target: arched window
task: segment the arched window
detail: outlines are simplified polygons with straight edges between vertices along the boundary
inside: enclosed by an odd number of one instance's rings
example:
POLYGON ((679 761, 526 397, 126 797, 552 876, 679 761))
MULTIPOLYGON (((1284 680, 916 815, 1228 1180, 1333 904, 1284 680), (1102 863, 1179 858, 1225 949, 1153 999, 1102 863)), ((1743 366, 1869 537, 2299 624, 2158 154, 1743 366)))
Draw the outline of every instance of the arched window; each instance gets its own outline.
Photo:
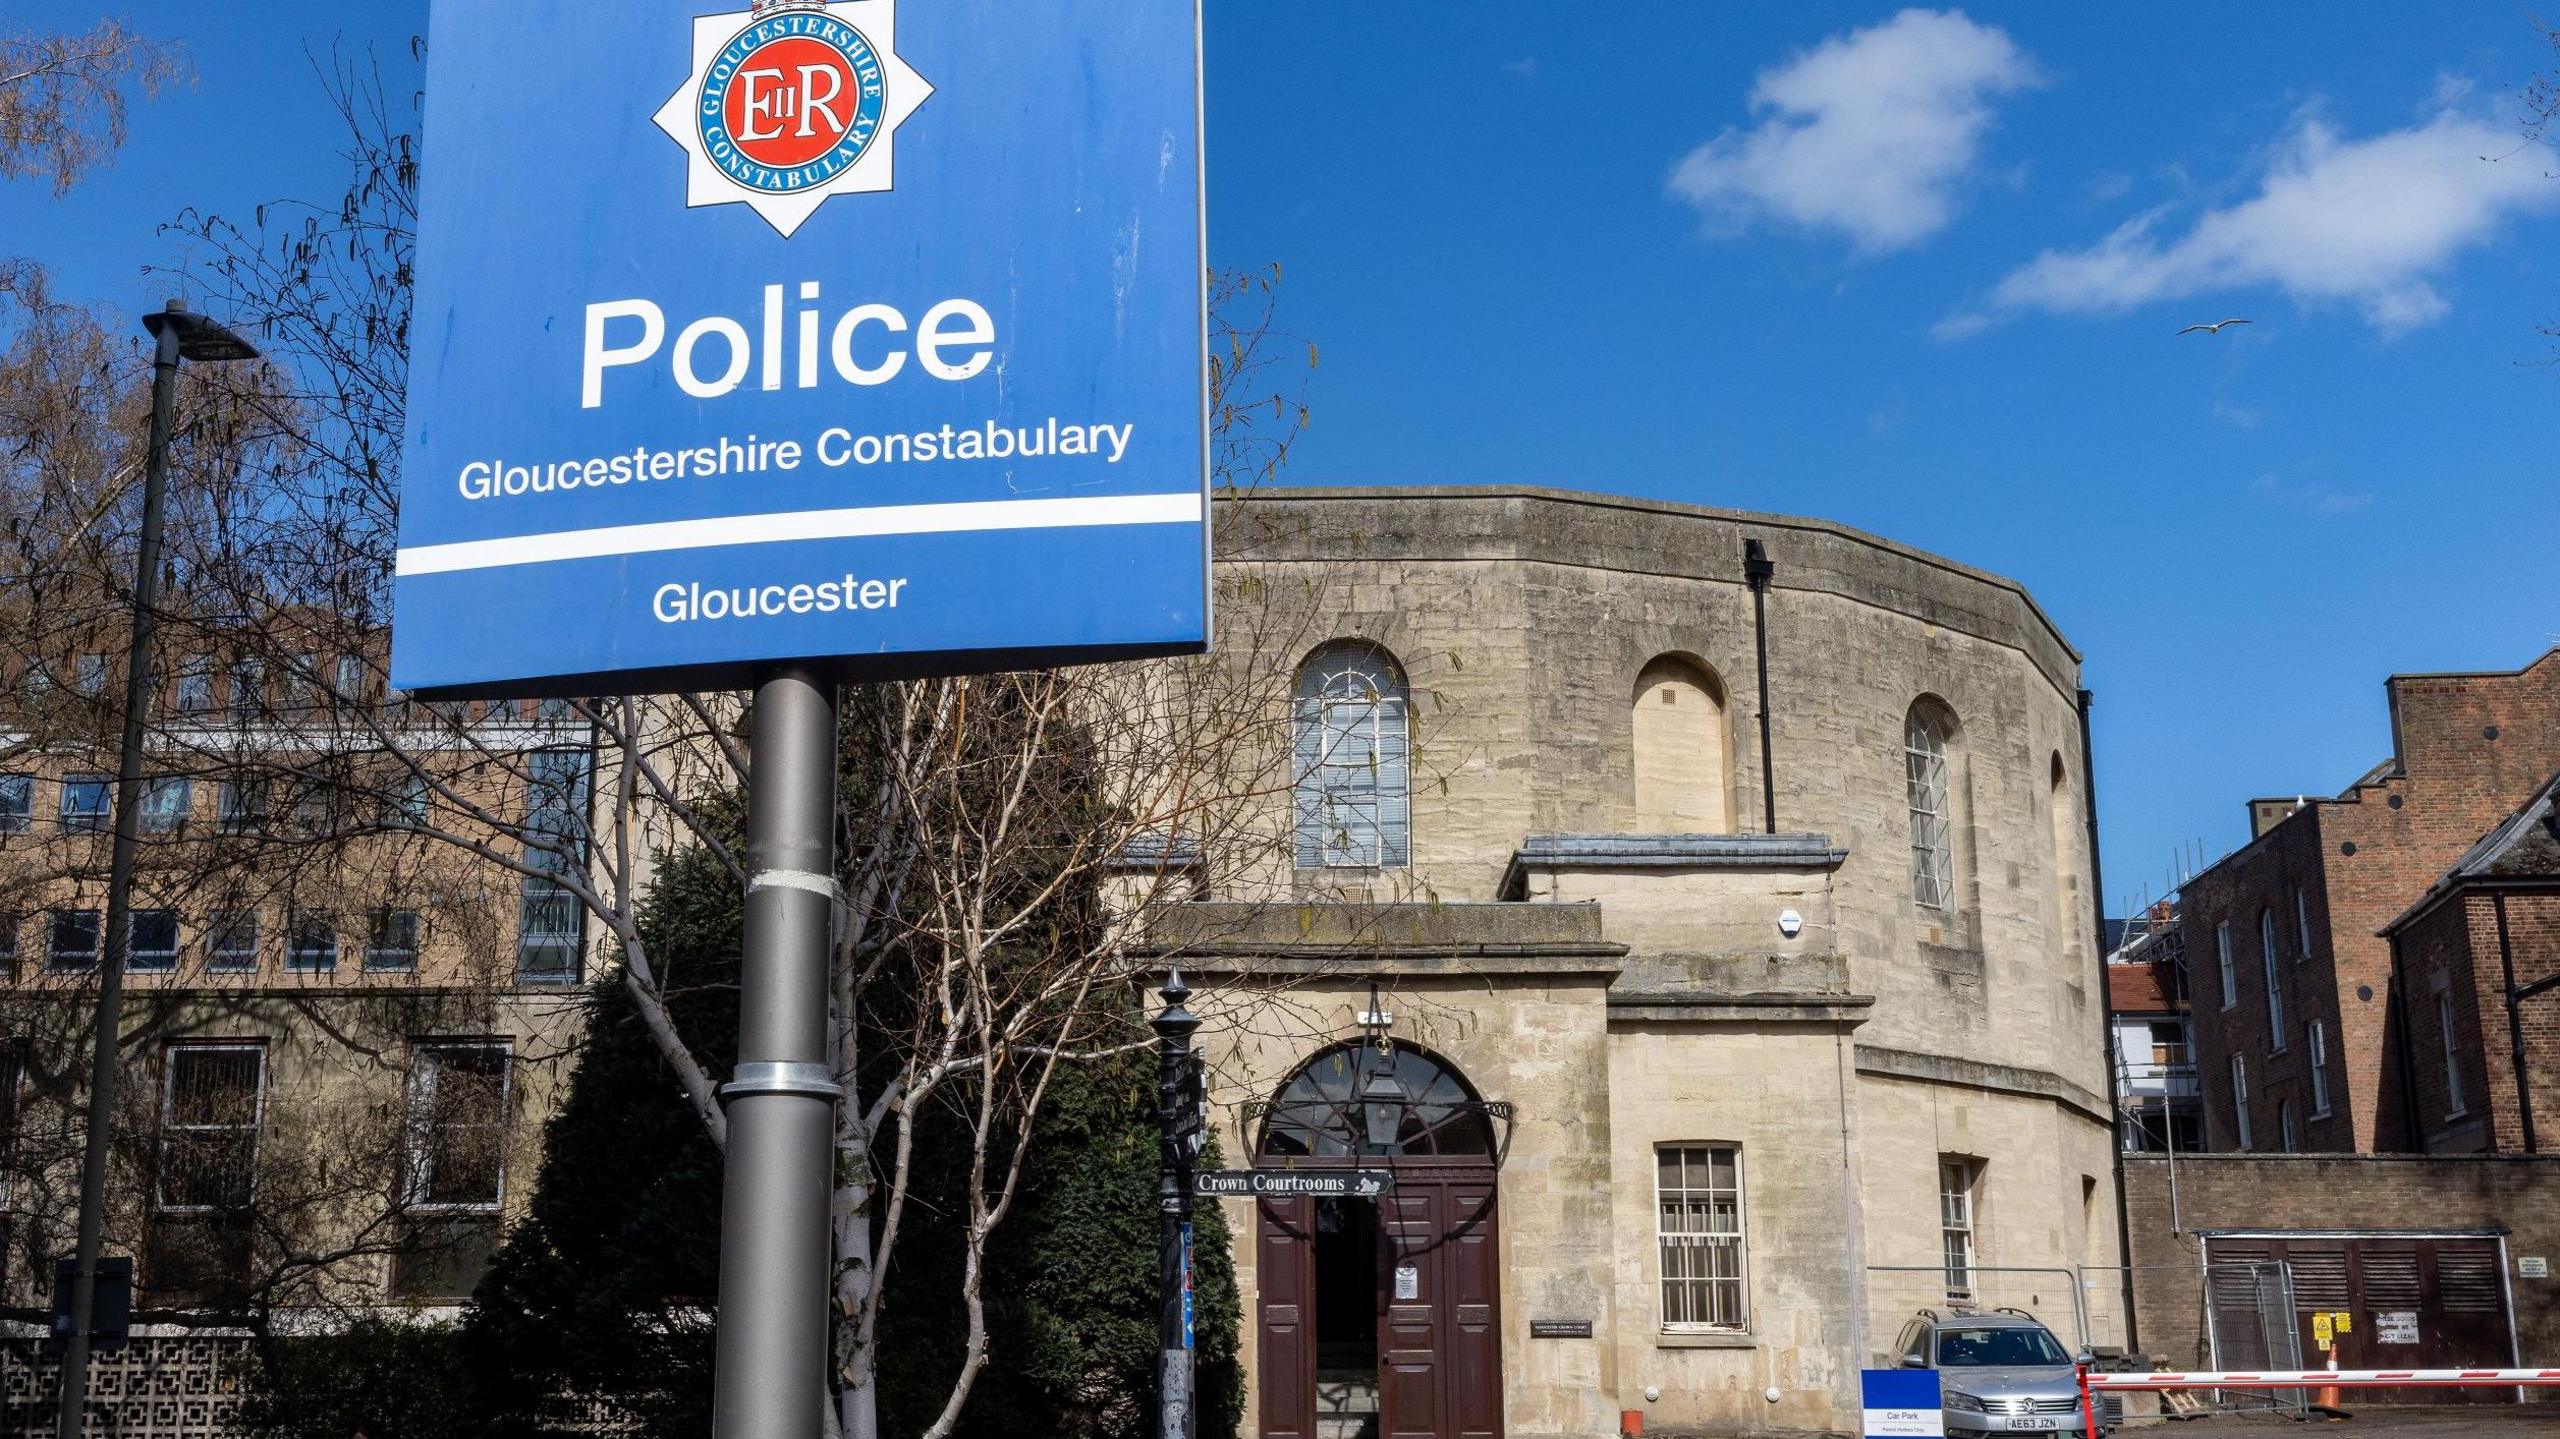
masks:
POLYGON ((1365 642, 1349 641, 1327 644, 1310 656, 1300 670, 1295 717, 1294 807, 1295 863, 1300 868, 1400 868, 1409 863, 1410 805, 1408 697, 1401 669, 1386 651, 1365 642))
POLYGON ((1956 728, 1952 714, 1941 704, 1926 698, 1913 705, 1907 715, 1905 738, 1912 861, 1912 887, 1915 903, 1926 909, 1952 914, 1956 909, 1958 879, 1956 845, 1957 824, 1951 748, 1956 728))
POLYGON ((1651 834, 1723 834, 1732 832, 1730 737, 1724 688, 1710 669, 1684 655, 1655 658, 1637 677, 1632 708, 1635 832, 1651 834))
POLYGON ((1486 1107, 1456 1071, 1425 1052, 1406 1045, 1353 1042, 1321 1052, 1293 1076, 1270 1105, 1259 1146, 1262 1157, 1489 1156, 1495 1152, 1494 1129, 1486 1107))

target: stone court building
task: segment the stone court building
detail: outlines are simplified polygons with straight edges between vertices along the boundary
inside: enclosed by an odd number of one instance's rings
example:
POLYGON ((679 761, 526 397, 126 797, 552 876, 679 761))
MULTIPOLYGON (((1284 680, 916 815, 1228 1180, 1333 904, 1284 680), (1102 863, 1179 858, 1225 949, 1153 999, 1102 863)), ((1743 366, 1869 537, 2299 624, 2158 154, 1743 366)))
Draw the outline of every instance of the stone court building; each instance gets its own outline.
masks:
MULTIPOLYGON (((1832 524, 1544 490, 1282 490, 1221 507, 1221 536, 1259 527, 1239 566, 1316 607, 1296 668, 1285 862, 1217 886, 1163 919, 1202 998, 1226 1155, 1262 1166, 1389 1168, 1396 1190, 1383 1200, 1234 1202, 1253 1430, 1268 1439, 1345 1434, 1590 1436, 1641 1409, 1651 1430, 1839 1431, 1855 1423, 1857 1378, 1916 1308, 1958 1302, 2031 1308, 2068 1341, 2121 1342, 2115 1290, 2077 1270, 2119 1262, 2076 654, 2016 584, 1832 524), (1744 565, 1747 541, 1772 562, 1763 639, 1744 565)), ((156 897, 131 1007, 138 1152, 117 1225, 153 1304, 263 1281, 284 1305, 449 1304, 523 1198, 577 1019, 570 986, 592 948, 534 880, 443 861, 298 874, 268 864, 262 900, 202 889, 156 897), (302 1186, 319 1266, 237 1236, 250 1183, 266 1206, 325 1168, 365 1197, 302 1186), (369 1156, 292 1115, 388 1116, 369 1156), (380 1216, 384 1242, 345 1246, 346 1218, 380 1216), (156 1182, 174 1154, 205 1193, 156 1182)), ((154 765, 170 849, 330 829, 296 797, 289 748, 262 790, 235 771, 273 746, 263 676, 218 657, 179 657, 154 765)), ((42 874, 93 870, 102 800, 93 754, 22 744, 0 770, 0 852, 42 874)), ((587 804, 582 732, 559 716, 507 708, 439 718, 501 765, 486 800, 510 822, 587 804)), ((12 889, 19 982, 75 1001, 97 945, 91 881, 12 889)), ((369 693, 321 654, 294 665, 304 689, 369 693)), ((159 1402, 141 1346, 108 1398, 159 1402)), ((169 1374, 211 1372, 198 1342, 167 1335, 169 1374)), ((40 1424, 34 1378, 0 1375, 26 1390, 0 1422, 40 1424)), ((211 1409, 195 1402, 167 1430, 199 1433, 211 1409)), ((8 1276, 24 1303, 40 1276, 23 1261, 8 1276)), ((22 1255, 60 1249, 21 1225, 22 1255)), ((1255 616, 1229 613, 1231 650, 1255 616)))
POLYGON ((1291 864, 1172 915, 1202 1011, 1225 1154, 1264 1166, 1389 1168, 1388 1199, 1228 1201, 1244 1295, 1249 1428, 1267 1439, 1359 1433, 1546 1436, 1616 1433, 1620 1410, 1644 1410, 1649 1431, 1854 1429, 1858 1378, 1916 1308, 1959 1302, 2030 1307, 2070 1341, 2123 1342, 2114 1277, 2084 1283, 2078 1267, 2120 1263, 2077 655, 2018 584, 1834 524, 1548 490, 1286 490, 1241 502, 1272 534, 1249 563, 1318 597, 1323 616, 1299 667, 1291 864), (1746 542, 1766 553, 1766 714, 1746 542))

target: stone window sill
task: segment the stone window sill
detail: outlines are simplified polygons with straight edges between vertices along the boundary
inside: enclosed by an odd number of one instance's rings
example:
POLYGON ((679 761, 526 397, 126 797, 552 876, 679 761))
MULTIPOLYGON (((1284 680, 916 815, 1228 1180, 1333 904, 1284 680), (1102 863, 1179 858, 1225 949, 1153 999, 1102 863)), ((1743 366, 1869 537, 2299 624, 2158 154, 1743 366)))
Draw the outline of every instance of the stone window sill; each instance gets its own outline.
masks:
POLYGON ((1757 1336, 1746 1332, 1722 1331, 1658 1331, 1654 1336, 1655 1347, 1669 1349, 1751 1349, 1759 1347, 1757 1336))

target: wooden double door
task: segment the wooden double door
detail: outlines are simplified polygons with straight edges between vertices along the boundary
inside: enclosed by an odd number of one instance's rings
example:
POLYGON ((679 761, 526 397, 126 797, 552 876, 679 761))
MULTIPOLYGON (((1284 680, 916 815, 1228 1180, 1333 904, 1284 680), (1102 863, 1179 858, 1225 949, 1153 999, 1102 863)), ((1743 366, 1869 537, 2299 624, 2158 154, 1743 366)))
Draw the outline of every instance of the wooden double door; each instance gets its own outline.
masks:
POLYGON ((1261 1439, 1355 1439, 1371 1431, 1380 1439, 1496 1439, 1503 1431, 1496 1173, 1489 1168, 1406 1163, 1397 1164, 1395 1193, 1375 1201, 1263 1200, 1259 1206, 1257 1242, 1259 1302, 1257 1380, 1261 1439), (1331 1406, 1318 1413, 1319 1356, 1331 1367, 1346 1359, 1345 1335, 1375 1368, 1375 1424, 1352 1422, 1331 1406), (1355 1299, 1373 1306, 1365 1317, 1348 1310, 1355 1299))
MULTIPOLYGON (((2319 1368, 2333 1357, 2343 1369, 2500 1368, 2516 1363, 2503 1248, 2498 1239, 2482 1237, 2273 1235, 2209 1240, 2210 1297, 2220 1362, 2227 1368, 2258 1368, 2273 1359, 2255 1339, 2264 1321, 2248 1294, 2248 1276, 2257 1266, 2281 1263, 2289 1273, 2299 1351, 2306 1367, 2319 1368), (2344 1332, 2337 1331, 2335 1315, 2349 1315, 2344 1332), (2325 1352, 2318 1343, 2325 1332, 2332 1344, 2325 1352)), ((2518 1391, 2505 1387, 2362 1389, 2349 1394, 2351 1405, 2514 1404, 2518 1391)))

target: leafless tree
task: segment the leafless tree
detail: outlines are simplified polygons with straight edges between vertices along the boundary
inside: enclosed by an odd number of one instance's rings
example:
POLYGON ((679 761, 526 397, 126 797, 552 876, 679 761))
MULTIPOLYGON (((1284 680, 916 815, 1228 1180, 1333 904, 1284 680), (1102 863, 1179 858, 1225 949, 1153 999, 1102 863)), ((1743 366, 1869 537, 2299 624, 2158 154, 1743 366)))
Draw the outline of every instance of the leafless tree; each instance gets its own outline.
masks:
MULTIPOLYGON (((456 961, 411 990, 278 992, 241 979, 142 980, 127 996, 121 1039, 133 1077, 118 1113, 110 1243, 169 1272, 191 1263, 154 1204, 165 1147, 160 1056, 168 1043, 264 1034, 287 1046, 324 1037, 314 1065, 334 1067, 328 1104, 259 1115, 255 1184, 188 1222, 216 1238, 219 1284, 200 1285, 149 1272, 155 1319, 274 1333, 274 1315, 357 1302, 347 1276, 416 1255, 427 1241, 399 1178, 413 1139, 401 1038, 419 1033, 487 1031, 491 999, 512 977, 472 966, 511 944, 516 898, 457 881, 452 848, 411 825, 415 791, 392 782, 386 756, 350 744, 330 702, 282 670, 275 701, 217 716, 183 707, 187 669, 166 667, 146 738, 152 784, 195 797, 147 821, 134 892, 146 913, 338 915, 361 951, 369 913, 390 905, 425 916, 456 961)), ((63 779, 112 771, 122 687, 109 664, 128 622, 147 362, 87 310, 55 301, 38 282, 18 292, 17 324, 0 365, 0 777, 63 779)), ((13 1274, 40 1279, 71 1242, 95 960, 57 963, 53 916, 96 916, 106 880, 104 817, 30 812, 22 789, 0 823, 0 945, 15 968, 0 996, 0 1057, 7 1071, 7 1231, 13 1274)), ((161 618, 174 654, 262 664, 269 653, 299 653, 313 626, 283 628, 293 611, 244 604, 214 519, 233 511, 286 438, 268 422, 280 399, 254 374, 217 387, 190 375, 174 455, 183 541, 161 618)), ((44 1297, 23 1287, 3 1298, 20 1309, 44 1297)))
MULTIPOLYGON (((671 1096, 724 1144, 717 1061, 690 1046, 668 1003, 684 982, 643 931, 643 902, 665 857, 695 851, 744 887, 734 821, 747 770, 745 695, 693 694, 471 705, 423 704, 387 691, 384 667, 406 373, 417 170, 411 120, 369 61, 330 56, 318 66, 346 123, 348 186, 338 201, 180 219, 204 259, 192 276, 229 322, 255 331, 270 363, 189 371, 174 504, 161 697, 150 717, 155 766, 204 776, 230 797, 208 844, 169 847, 154 882, 211 893, 360 894, 433 886, 464 860, 472 879, 425 898, 484 928, 478 990, 567 975, 580 947, 609 961, 667 1065, 671 1096)), ((848 1096, 839 1111, 833 1229, 836 1369, 830 1431, 863 1439, 879 1434, 875 1378, 888 1271, 905 1237, 925 1222, 958 1229, 967 1340, 932 1437, 950 1433, 988 1356, 988 1245, 1017 1202, 1029 1143, 1058 1069, 1146 1043, 1130 984, 1141 968, 1180 960, 1150 925, 1164 908, 1206 895, 1289 895, 1297 665, 1332 620, 1324 568, 1252 496, 1279 472, 1307 419, 1295 383, 1317 356, 1273 327, 1277 272, 1219 279, 1211 360, 1220 652, 1188 660, 851 686, 843 704, 847 775, 838 821, 845 920, 829 964, 833 1061, 848 1096), (928 1121, 965 1132, 969 1175, 960 1213, 919 1213, 918 1137, 928 1121)), ((28 520, 8 562, 46 578, 43 599, 0 610, 16 653, 70 656, 127 601, 115 566, 128 549, 136 358, 51 303, 30 311, 80 343, 30 346, 17 358, 61 398, 11 428, 28 437, 0 482, 0 505, 28 520)), ((75 673, 23 744, 97 743, 110 730, 112 685, 84 686, 75 673)), ((351 1251, 287 1243, 281 1218, 268 1253, 299 1256, 266 1291, 308 1297, 351 1251)), ((1225 1023, 1254 1023, 1239 990, 1225 1023)))
MULTIPOLYGON (((2560 28, 2539 25, 2545 42, 2553 53, 2553 66, 2530 79, 2520 91, 2522 144, 2516 154, 2483 156, 2485 163, 2529 163, 2528 155, 2539 159, 2546 179, 2560 182, 2560 173, 2555 173, 2548 156, 2541 153, 2554 142, 2554 125, 2560 125, 2560 28)), ((2560 342, 2560 323, 2546 321, 2539 327, 2544 337, 2560 342)), ((2560 353, 2543 359, 2545 366, 2560 364, 2560 353)))
MULTIPOLYGON (((310 1313, 380 1292, 348 1281, 437 1244, 400 1178, 417 1140, 401 1038, 418 1033, 486 1031, 490 1000, 513 976, 470 967, 512 943, 518 896, 455 882, 454 850, 410 822, 421 798, 341 723, 343 671, 260 667, 337 635, 342 618, 310 609, 309 570, 260 549, 295 531, 278 507, 307 502, 279 482, 319 473, 297 440, 323 430, 279 369, 261 366, 224 376, 193 369, 182 376, 172 453, 175 543, 160 617, 166 658, 147 739, 153 783, 197 798, 145 826, 136 900, 154 912, 310 912, 343 918, 362 947, 368 913, 391 903, 424 917, 460 962, 408 992, 280 994, 240 982, 143 983, 128 995, 122 1040, 134 1078, 117 1115, 111 1244, 163 1258, 151 1318, 272 1334, 278 1312, 310 1313), (164 1042, 247 1034, 327 1038, 318 1062, 338 1068, 327 1105, 259 1115, 256 1184, 189 1221, 221 1234, 212 1286, 159 1283, 190 1262, 153 1200, 166 1150, 157 1059, 164 1042), (272 693, 220 715, 187 706, 191 662, 218 660, 274 676, 272 693)), ((0 738, 0 784, 112 771, 123 685, 111 666, 129 624, 150 359, 101 312, 60 299, 38 265, 0 265, 0 738)), ((21 1082, 8 1088, 5 1239, 24 1284, 0 1304, 41 1303, 52 1257, 70 1247, 95 967, 51 962, 51 913, 95 915, 105 882, 106 846, 96 826, 0 805, 0 948, 16 968, 0 998, 0 1058, 21 1082)), ((147 90, 184 74, 178 54, 110 22, 79 41, 23 35, 0 41, 0 172, 17 173, 49 154, 65 185, 123 135, 123 83, 147 90)), ((447 769, 465 785, 482 782, 463 762, 447 769)))
POLYGON ((150 95, 193 78, 184 53, 174 45, 139 34, 119 20, 107 18, 83 35, 56 34, 22 28, 0 32, 0 178, 49 177, 56 194, 67 193, 86 172, 108 159, 126 140, 130 91, 150 95))
MULTIPOLYGON (((210 847, 171 860, 189 884, 331 884, 355 866, 364 885, 425 851, 466 858, 499 883, 523 930, 581 934, 610 959, 668 1066, 673 1097, 724 1143, 716 1062, 691 1048, 668 1009, 674 977, 641 928, 642 901, 663 856, 697 849, 744 885, 732 822, 748 763, 743 695, 701 694, 468 706, 419 704, 386 692, 383 668, 407 351, 416 166, 408 121, 370 64, 335 57, 321 66, 347 122, 349 186, 339 202, 181 219, 207 258, 196 275, 229 321, 255 329, 273 364, 191 373, 192 436, 204 462, 180 465, 165 662, 176 693, 212 673, 226 717, 254 716, 255 744, 175 703, 153 713, 155 754, 264 800, 210 847)), ((1131 952, 1151 910, 1245 875, 1287 869, 1293 666, 1323 608, 1307 575, 1278 587, 1245 568, 1218 575, 1226 648, 1215 658, 852 687, 844 708, 849 781, 840 820, 846 919, 830 967, 835 1068, 844 1083, 834 1215, 838 1379, 830 1426, 866 1439, 878 1432, 874 1378, 887 1266, 916 1224, 916 1143, 924 1115, 961 1125, 970 1140, 966 1212, 933 1218, 961 1231, 968 1340, 934 1436, 949 1432, 988 1357, 984 1257, 1017 1197, 1028 1144, 1058 1066, 1122 1052, 1146 1039, 1130 1007, 1131 952)), ((1315 358, 1269 325, 1275 274, 1222 280, 1214 371, 1215 461, 1236 513, 1279 467, 1306 418, 1287 377, 1315 358)), ((130 451, 129 395, 87 397, 93 442, 23 485, 47 536, 77 531, 76 481, 123 464, 130 451)), ((96 548, 59 561, 63 592, 93 593, 100 616, 121 600, 112 563, 124 536, 109 522, 96 548)), ((17 614, 29 653, 60 654, 77 641, 50 603, 17 614)), ((69 552, 45 538, 17 556, 35 568, 69 552)), ((1221 524, 1222 547, 1251 546, 1254 524, 1221 524)), ((102 703, 83 696, 66 722, 103 724, 102 703)))

